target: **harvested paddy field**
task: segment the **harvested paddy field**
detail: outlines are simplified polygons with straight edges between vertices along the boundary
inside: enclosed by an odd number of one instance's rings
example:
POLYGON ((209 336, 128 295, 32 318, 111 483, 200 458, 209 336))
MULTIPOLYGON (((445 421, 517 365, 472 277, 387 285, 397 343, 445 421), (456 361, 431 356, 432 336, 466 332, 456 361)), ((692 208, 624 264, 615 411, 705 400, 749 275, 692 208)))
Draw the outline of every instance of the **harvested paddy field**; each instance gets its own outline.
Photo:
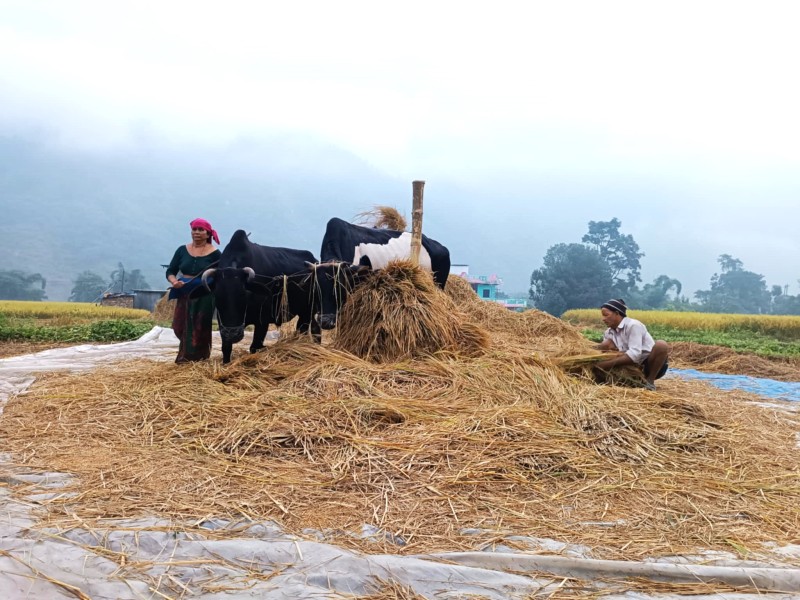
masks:
POLYGON ((197 523, 211 517, 271 519, 292 533, 314 530, 339 546, 397 554, 476 549, 519 534, 582 543, 604 558, 636 559, 717 548, 745 555, 765 542, 800 542, 800 453, 796 445, 800 423, 795 412, 764 410, 746 394, 724 393, 697 382, 660 381, 658 392, 595 383, 567 375, 556 366, 558 359, 590 352, 579 330, 541 312, 513 313, 471 297, 468 285, 455 278, 436 302, 458 304, 459 321, 446 323, 467 336, 452 335, 456 349, 387 360, 363 359, 339 348, 344 337, 319 346, 297 336, 283 339, 259 354, 241 357, 225 368, 217 362, 185 366, 139 361, 89 373, 48 376, 8 404, 0 422, 5 449, 27 467, 76 474, 66 489, 43 504, 46 523, 63 525, 153 515, 197 523), (381 536, 353 536, 366 524, 385 533, 381 536))

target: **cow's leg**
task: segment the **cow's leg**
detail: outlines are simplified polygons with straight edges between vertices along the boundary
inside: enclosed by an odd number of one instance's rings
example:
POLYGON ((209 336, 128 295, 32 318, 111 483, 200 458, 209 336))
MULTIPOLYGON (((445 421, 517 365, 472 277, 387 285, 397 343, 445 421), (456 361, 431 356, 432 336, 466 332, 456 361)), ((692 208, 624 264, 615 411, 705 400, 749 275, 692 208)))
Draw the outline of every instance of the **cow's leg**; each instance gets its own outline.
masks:
POLYGON ((321 329, 319 322, 311 316, 310 318, 311 324, 311 330, 312 338, 315 343, 321 343, 322 340, 321 329))
POLYGON ((309 314, 298 316, 297 331, 298 331, 305 335, 308 334, 310 329, 312 340, 317 343, 321 343, 321 330, 320 325, 310 312, 309 314))
POLYGON ((264 343, 266 336, 269 324, 268 323, 264 324, 255 324, 254 329, 253 341, 250 347, 250 353, 254 353, 261 349, 265 347, 264 343))
POLYGON ((315 319, 313 314, 309 313, 306 317, 305 330, 306 333, 310 329, 312 340, 316 343, 321 343, 322 336, 321 335, 321 328, 319 322, 315 319))
POLYGON ((222 346, 223 364, 227 364, 230 362, 233 344, 230 342, 225 342, 223 339, 222 346))

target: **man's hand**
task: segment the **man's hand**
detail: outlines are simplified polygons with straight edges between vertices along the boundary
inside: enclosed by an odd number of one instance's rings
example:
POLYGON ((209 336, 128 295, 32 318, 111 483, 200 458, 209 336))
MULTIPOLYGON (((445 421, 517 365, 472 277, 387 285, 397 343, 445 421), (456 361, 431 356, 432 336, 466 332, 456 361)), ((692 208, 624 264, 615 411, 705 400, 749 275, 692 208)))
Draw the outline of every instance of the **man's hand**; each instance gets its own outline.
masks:
POLYGON ((595 348, 604 352, 617 351, 618 350, 614 343, 611 339, 604 339, 603 341, 595 346, 595 348))
POLYGON ((626 354, 622 354, 614 358, 599 362, 594 365, 595 367, 600 369, 607 370, 615 367, 634 364, 634 361, 626 354))

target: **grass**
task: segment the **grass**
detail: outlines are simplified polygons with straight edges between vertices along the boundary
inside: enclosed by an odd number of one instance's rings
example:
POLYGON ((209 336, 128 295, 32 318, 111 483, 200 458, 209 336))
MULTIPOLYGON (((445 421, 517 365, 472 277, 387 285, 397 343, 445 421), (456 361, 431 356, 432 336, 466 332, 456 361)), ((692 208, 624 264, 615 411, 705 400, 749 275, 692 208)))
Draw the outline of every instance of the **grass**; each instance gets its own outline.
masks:
POLYGON ((151 314, 145 310, 98 306, 83 303, 0 301, 0 341, 61 342, 112 342, 136 339, 151 329, 154 324, 151 314))

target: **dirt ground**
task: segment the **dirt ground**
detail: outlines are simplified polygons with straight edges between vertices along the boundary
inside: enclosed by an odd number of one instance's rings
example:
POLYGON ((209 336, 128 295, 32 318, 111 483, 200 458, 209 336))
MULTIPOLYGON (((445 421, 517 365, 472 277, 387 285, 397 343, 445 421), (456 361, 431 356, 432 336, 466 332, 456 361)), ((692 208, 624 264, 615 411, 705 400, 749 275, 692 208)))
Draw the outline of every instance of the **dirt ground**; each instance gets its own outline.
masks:
POLYGON ((0 344, 0 359, 34 353, 54 348, 59 348, 77 345, 75 343, 65 342, 37 342, 15 341, 2 341, 0 344))

